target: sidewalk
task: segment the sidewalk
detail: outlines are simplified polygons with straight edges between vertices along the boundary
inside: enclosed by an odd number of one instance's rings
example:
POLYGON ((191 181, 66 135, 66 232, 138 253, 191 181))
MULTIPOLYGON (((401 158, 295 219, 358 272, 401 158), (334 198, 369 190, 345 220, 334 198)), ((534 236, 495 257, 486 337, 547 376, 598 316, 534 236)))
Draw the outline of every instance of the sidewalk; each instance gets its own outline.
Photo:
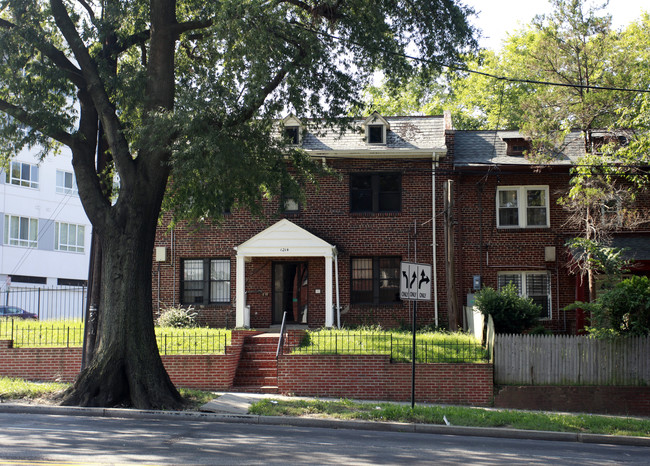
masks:
POLYGON ((535 431, 506 428, 464 427, 459 426, 388 422, 343 420, 311 417, 263 416, 246 414, 251 404, 262 399, 314 399, 307 397, 292 397, 266 394, 225 392, 218 393, 219 397, 201 407, 201 411, 166 411, 106 408, 64 407, 59 406, 0 403, 0 413, 13 413, 55 415, 87 416, 115 418, 150 419, 171 419, 178 420, 257 424, 380 431, 405 432, 445 435, 458 435, 482 437, 560 441, 650 447, 650 438, 562 432, 535 431))

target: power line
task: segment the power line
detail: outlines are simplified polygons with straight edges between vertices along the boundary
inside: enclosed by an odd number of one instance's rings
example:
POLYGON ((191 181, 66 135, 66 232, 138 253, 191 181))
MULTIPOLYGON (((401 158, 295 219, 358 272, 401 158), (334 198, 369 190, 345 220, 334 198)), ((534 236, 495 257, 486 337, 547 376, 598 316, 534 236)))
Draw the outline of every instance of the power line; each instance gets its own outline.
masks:
MULTIPOLYGON (((650 93, 650 89, 645 89, 627 88, 564 83, 528 79, 514 78, 506 76, 501 76, 485 72, 470 69, 466 67, 438 62, 434 60, 421 57, 417 57, 402 53, 386 51, 386 53, 416 61, 427 63, 457 71, 475 74, 487 77, 508 82, 555 86, 560 87, 567 87, 581 89, 616 91, 642 93, 650 93)), ((308 31, 313 33, 342 43, 346 43, 361 47, 364 44, 348 39, 346 39, 336 35, 289 23, 291 26, 308 31)))

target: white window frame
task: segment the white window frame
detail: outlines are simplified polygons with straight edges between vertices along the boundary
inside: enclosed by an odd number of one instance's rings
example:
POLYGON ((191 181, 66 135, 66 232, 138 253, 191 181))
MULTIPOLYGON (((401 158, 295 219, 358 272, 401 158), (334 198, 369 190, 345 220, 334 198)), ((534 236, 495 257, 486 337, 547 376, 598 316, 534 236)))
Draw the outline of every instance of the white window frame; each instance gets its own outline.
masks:
POLYGON ((536 298, 535 297, 545 296, 540 294, 536 295, 528 295, 528 281, 531 276, 537 276, 542 275, 546 276, 547 284, 547 293, 546 291, 548 315, 540 317, 539 320, 552 320, 552 295, 551 276, 549 272, 544 270, 536 270, 534 271, 503 271, 497 273, 497 285, 499 289, 511 282, 507 282, 501 283, 501 277, 512 275, 517 275, 519 279, 519 283, 515 283, 518 289, 519 296, 536 298))
MULTIPOLYGON (((498 228, 550 228, 550 210, 549 187, 546 185, 538 186, 498 186, 496 194, 496 222, 498 228), (527 218, 527 211, 529 207, 527 204, 528 195, 526 194, 530 191, 542 191, 544 194, 545 205, 544 205, 546 221, 544 225, 528 225, 527 218), (500 218, 500 210, 503 206, 500 206, 500 193, 506 191, 513 191, 517 193, 518 225, 501 225, 500 218)), ((543 208, 540 206, 533 206, 530 208, 543 208)))
POLYGON ((77 194, 78 190, 75 177, 73 172, 62 170, 56 169, 56 192, 60 194, 77 194), (70 175, 71 181, 71 185, 67 187, 66 179, 66 175, 70 175))
POLYGON ((37 218, 22 217, 13 215, 5 214, 4 221, 4 231, 3 242, 5 245, 32 248, 36 248, 38 245, 38 240, 39 222, 37 218), (12 231, 17 227, 17 236, 12 236, 12 231))
POLYGON ((16 161, 12 161, 9 165, 8 170, 6 173, 6 183, 8 184, 37 189, 39 188, 39 169, 38 165, 16 161), (18 170, 18 176, 15 176, 14 170, 18 170))
POLYGON ((85 253, 85 226, 71 223, 59 222, 55 222, 55 238, 54 249, 58 251, 81 253, 85 253), (74 237, 71 241, 70 234, 71 227, 74 227, 74 237), (66 239, 64 243, 61 239, 64 235, 66 239), (65 235, 61 234, 65 229, 65 235))
POLYGON ((386 125, 382 123, 374 123, 366 125, 366 140, 368 144, 373 145, 386 145, 386 125), (370 135, 371 133, 371 128, 379 128, 381 131, 381 141, 371 141, 370 135))

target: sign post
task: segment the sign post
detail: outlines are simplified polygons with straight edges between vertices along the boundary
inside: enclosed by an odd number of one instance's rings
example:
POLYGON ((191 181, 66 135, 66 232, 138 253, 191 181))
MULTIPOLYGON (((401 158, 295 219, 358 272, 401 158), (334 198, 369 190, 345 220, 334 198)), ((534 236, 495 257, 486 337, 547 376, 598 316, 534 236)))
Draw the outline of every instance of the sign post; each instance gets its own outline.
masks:
POLYGON ((412 333, 413 337, 412 346, 412 374, 411 407, 413 410, 415 403, 415 378, 416 356, 416 335, 417 301, 431 301, 431 265, 409 262, 401 262, 400 284, 400 296, 402 300, 410 300, 414 301, 412 326, 412 333))

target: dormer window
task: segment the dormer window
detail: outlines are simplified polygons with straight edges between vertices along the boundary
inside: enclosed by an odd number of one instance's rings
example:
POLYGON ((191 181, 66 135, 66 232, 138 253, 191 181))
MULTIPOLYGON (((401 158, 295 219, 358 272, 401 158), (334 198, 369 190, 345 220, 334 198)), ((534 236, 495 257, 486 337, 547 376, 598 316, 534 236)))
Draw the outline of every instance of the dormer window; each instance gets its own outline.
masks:
POLYGON ((293 126, 289 127, 285 127, 284 130, 284 136, 285 138, 290 144, 297 145, 300 143, 300 128, 296 126, 293 126))
POLYGON ((301 121, 292 114, 283 119, 281 122, 282 135, 287 142, 292 145, 300 145, 302 141, 302 134, 303 126, 301 121))
POLYGON ((523 138, 514 138, 512 139, 507 139, 506 142, 507 146, 506 155, 511 156, 524 156, 526 151, 530 150, 530 141, 523 138))
POLYGON ((386 144, 387 138, 387 132, 390 128, 388 122, 380 115, 376 112, 375 112, 362 123, 365 128, 365 139, 368 144, 386 144))
POLYGON ((368 143, 375 144, 385 144, 384 137, 384 125, 370 125, 368 128, 368 143))

